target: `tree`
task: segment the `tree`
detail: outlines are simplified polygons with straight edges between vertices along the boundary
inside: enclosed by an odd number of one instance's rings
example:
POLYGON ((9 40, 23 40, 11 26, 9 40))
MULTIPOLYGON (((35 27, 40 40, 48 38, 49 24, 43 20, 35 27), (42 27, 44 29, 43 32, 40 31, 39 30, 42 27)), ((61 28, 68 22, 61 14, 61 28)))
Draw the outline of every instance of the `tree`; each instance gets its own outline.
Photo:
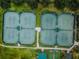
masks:
POLYGON ((38 3, 37 2, 33 2, 31 6, 32 9, 36 9, 38 7, 38 3))
POLYGON ((39 2, 45 7, 46 7, 50 4, 50 0, 40 0, 39 2))
POLYGON ((13 3, 19 6, 20 5, 25 1, 21 0, 12 0, 13 3))
POLYGON ((36 9, 38 6, 38 2, 40 1, 36 0, 25 0, 29 6, 33 9, 36 9))
POLYGON ((79 2, 76 0, 72 0, 70 4, 70 9, 74 11, 78 9, 79 7, 79 2))
POLYGON ((78 9, 79 7, 79 1, 77 0, 55 0, 55 3, 58 9, 61 5, 61 7, 67 7, 74 11, 78 9))
POLYGON ((10 2, 12 1, 8 0, 1 0, 1 7, 4 9, 10 8, 10 2))
POLYGON ((54 6, 58 9, 63 9, 65 6, 64 2, 62 1, 64 0, 55 0, 54 2, 54 6))

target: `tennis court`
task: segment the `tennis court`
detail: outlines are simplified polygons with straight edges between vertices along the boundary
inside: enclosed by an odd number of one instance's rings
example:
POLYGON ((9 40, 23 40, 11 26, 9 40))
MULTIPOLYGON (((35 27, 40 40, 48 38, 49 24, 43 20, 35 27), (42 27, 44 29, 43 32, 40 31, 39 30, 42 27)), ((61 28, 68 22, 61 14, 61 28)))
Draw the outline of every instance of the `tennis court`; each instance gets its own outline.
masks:
POLYGON ((35 30, 31 29, 23 29, 25 30, 21 30, 20 33, 20 37, 19 42, 22 44, 33 44, 35 41, 35 30))
MULTIPOLYGON (((73 37, 73 33, 74 27, 73 29, 74 25, 74 16, 70 14, 64 14, 58 15, 58 19, 57 16, 55 13, 45 13, 47 14, 42 14, 41 17, 41 21, 40 19, 41 23, 41 29, 42 29, 40 33, 40 43, 44 44, 45 45, 50 45, 48 46, 56 45, 56 44, 60 46, 69 46, 73 45, 73 40, 74 42, 73 37), (58 32, 57 29, 60 29, 58 32)), ((6 12, 4 15, 4 26, 3 30, 4 28, 3 35, 3 40, 5 43, 14 44, 18 43, 23 44, 33 44, 35 42, 36 32, 35 30, 36 26, 36 15, 34 13, 28 12, 24 12, 20 14, 15 12, 6 12)))
POLYGON ((36 19, 35 15, 32 13, 23 13, 19 14, 15 12, 6 12, 4 15, 4 26, 3 39, 4 42, 10 44, 15 44, 19 43, 24 44, 33 44, 35 41, 35 31, 36 19), (20 16, 20 17, 19 18, 19 16, 20 16))
POLYGON ((18 33, 19 33, 16 28, 19 24, 19 15, 17 13, 13 12, 6 12, 4 15, 4 29, 3 36, 4 34, 3 39, 3 40, 5 43, 16 44, 18 41, 18 33))
POLYGON ((55 14, 51 13, 49 13, 41 15, 41 28, 44 29, 55 29, 56 27, 57 20, 57 16, 55 14))
POLYGON ((15 12, 6 12, 4 15, 4 27, 12 27, 10 28, 14 27, 17 27, 19 24, 19 14, 15 12))
POLYGON ((22 13, 20 17, 20 23, 22 30, 20 32, 20 38, 19 42, 22 44, 33 44, 35 41, 35 33, 36 21, 36 16, 32 13, 22 13))
POLYGON ((74 16, 70 14, 62 14, 58 16, 58 27, 63 30, 73 30, 74 24, 74 16))
POLYGON ((41 30, 42 28, 40 35, 40 39, 41 37, 40 41, 42 44, 47 45, 55 45, 56 41, 56 34, 55 30, 56 28, 57 18, 56 14, 52 13, 45 13, 47 14, 42 14, 41 17, 41 30))
POLYGON ((40 39, 41 43, 45 45, 55 45, 56 44, 60 46, 69 46, 73 45, 73 43, 74 39, 73 41, 74 36, 73 38, 74 24, 74 16, 72 14, 68 14, 64 13, 65 14, 58 15, 58 18, 57 17, 57 15, 56 15, 52 13, 46 13, 48 14, 44 14, 40 17, 42 17, 41 20, 41 27, 42 29, 40 35, 41 38, 40 39))
POLYGON ((22 13, 20 17, 20 23, 21 27, 28 29, 26 28, 28 28, 32 29, 30 28, 35 28, 36 24, 36 16, 32 13, 28 12, 30 13, 22 13))
POLYGON ((40 38, 41 36, 41 38, 40 42, 45 45, 55 45, 56 41, 56 32, 52 30, 42 30, 41 33, 40 38))
POLYGON ((57 44, 60 46, 72 46, 73 44, 73 31, 62 31, 58 32, 57 40, 57 44))
POLYGON ((74 41, 73 39, 74 39, 73 35, 74 27, 74 16, 70 14, 61 14, 60 16, 59 14, 58 21, 58 26, 60 29, 59 33, 58 31, 57 40, 57 44, 60 46, 72 46, 74 41))

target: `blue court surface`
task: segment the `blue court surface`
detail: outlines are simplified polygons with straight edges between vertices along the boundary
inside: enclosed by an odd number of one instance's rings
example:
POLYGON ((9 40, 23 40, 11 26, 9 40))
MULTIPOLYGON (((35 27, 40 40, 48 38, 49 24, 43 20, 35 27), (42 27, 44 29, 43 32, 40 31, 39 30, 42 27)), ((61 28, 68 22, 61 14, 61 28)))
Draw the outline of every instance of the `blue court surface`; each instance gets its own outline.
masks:
POLYGON ((41 17, 41 25, 42 29, 55 29, 56 28, 56 24, 57 20, 56 18, 57 18, 55 14, 50 13, 48 14, 43 14, 41 17))
POLYGON ((25 30, 21 30, 20 33, 20 38, 19 42, 22 44, 33 44, 35 41, 35 30, 31 29, 23 29, 25 30))
POLYGON ((73 29, 74 25, 74 16, 70 14, 62 14, 58 16, 58 19, 57 16, 55 14, 49 13, 50 14, 46 13, 48 14, 43 14, 41 17, 41 27, 42 29, 40 35, 40 40, 42 44, 47 45, 55 45, 56 44, 60 46, 69 46, 73 45, 73 31, 74 27, 73 29))
MULTIPOLYGON (((42 29, 40 33, 40 43, 44 44, 45 45, 53 45, 58 44, 60 46, 69 46, 73 45, 73 32, 74 20, 74 16, 70 14, 62 14, 58 16, 58 17, 57 19, 57 15, 52 13, 48 13, 46 14, 42 14, 41 19, 41 27, 42 29), (57 28, 61 30, 57 31, 56 30, 57 28)), ((4 26, 3 30, 4 28, 3 35, 3 41, 6 43, 11 44, 15 44, 19 42, 19 43, 24 44, 33 44, 35 41, 35 35, 36 37, 35 32, 36 22, 36 18, 35 14, 28 12, 30 13, 26 12, 28 13, 25 12, 24 14, 24 12, 20 14, 19 14, 15 12, 6 12, 4 15, 4 26)))
POLYGON ((57 44, 61 46, 69 46, 73 45, 73 31, 62 31, 58 32, 57 40, 57 44))
POLYGON ((17 13, 13 12, 6 12, 4 16, 4 30, 3 35, 4 33, 3 39, 4 37, 3 41, 6 43, 15 44, 18 42, 18 32, 16 28, 19 24, 19 15, 17 13))
POLYGON ((20 23, 23 28, 35 28, 36 24, 36 16, 32 13, 22 13, 20 19, 20 23))
POLYGON ((63 30, 73 30, 74 24, 74 16, 70 14, 61 14, 60 16, 59 14, 58 21, 58 28, 62 29, 63 30))
POLYGON ((42 52, 43 53, 39 53, 37 59, 47 59, 47 57, 46 53, 42 52))
POLYGON ((19 15, 15 12, 6 12, 4 15, 4 27, 17 27, 19 24, 19 15))
POLYGON ((19 14, 15 12, 6 12, 4 15, 4 26, 3 39, 4 42, 10 44, 15 44, 19 42, 22 44, 31 44, 35 42, 35 30, 36 18, 34 14, 32 13, 25 13, 19 14), (19 18, 19 16, 20 16, 20 17, 19 18))
POLYGON ((18 41, 18 31, 15 29, 9 29, 5 28, 4 31, 3 35, 4 33, 4 40, 2 40, 6 43, 14 44, 15 42, 15 45, 18 41))
POLYGON ((56 41, 56 32, 51 30, 42 30, 41 33, 40 38, 42 39, 40 40, 42 44, 47 45, 55 45, 56 41))

